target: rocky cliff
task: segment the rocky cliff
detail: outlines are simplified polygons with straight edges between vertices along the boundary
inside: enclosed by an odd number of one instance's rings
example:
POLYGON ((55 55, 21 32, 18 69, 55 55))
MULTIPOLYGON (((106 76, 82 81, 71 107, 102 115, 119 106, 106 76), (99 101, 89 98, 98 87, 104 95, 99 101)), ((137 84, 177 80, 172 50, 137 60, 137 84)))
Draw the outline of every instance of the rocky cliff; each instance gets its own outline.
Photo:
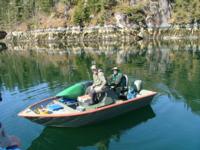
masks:
MULTIPOLYGON (((10 31, 8 35, 7 40, 35 41, 46 40, 46 41, 65 40, 71 41, 76 40, 80 41, 87 40, 120 40, 124 41, 131 40, 137 40, 143 38, 177 38, 192 37, 196 38, 199 37, 199 27, 200 15, 198 12, 200 6, 198 0, 188 0, 187 2, 181 3, 177 0, 108 0, 73 0, 75 1, 67 0, 57 0, 52 2, 45 0, 41 1, 33 0, 28 0, 34 3, 19 3, 21 4, 16 3, 17 6, 20 6, 20 10, 15 10, 13 6, 14 13, 10 8, 12 7, 7 7, 9 14, 4 13, 0 13, 0 22, 1 20, 1 14, 6 14, 3 21, 10 17, 7 23, 3 22, 0 26, 6 25, 5 29, 10 27, 10 31), (182 15, 186 6, 189 8, 193 6, 193 8, 187 10, 185 17, 187 19, 183 19, 182 15), (180 17, 185 22, 180 24, 180 17), (29 8, 31 9, 28 11, 24 11, 29 8), (19 32, 12 32, 17 31, 19 32)), ((16 4, 14 3, 8 3, 4 0, 1 0, 7 5, 16 4)))

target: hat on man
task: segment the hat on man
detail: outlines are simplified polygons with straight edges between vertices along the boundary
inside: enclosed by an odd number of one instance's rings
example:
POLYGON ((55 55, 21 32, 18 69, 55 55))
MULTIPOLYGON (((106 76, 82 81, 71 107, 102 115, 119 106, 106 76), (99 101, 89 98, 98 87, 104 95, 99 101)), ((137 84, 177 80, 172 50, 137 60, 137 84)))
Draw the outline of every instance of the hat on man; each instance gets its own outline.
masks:
POLYGON ((91 70, 97 70, 97 69, 96 65, 92 65, 91 68, 91 70))
POLYGON ((113 67, 112 70, 119 70, 118 67, 113 67))

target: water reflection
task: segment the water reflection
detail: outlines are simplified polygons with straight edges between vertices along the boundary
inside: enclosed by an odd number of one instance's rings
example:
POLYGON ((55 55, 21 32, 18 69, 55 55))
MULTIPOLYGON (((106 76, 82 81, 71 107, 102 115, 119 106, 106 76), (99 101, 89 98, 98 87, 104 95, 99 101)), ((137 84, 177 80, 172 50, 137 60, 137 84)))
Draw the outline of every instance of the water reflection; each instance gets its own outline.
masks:
POLYGON ((108 150, 109 148, 110 142, 113 140, 117 142, 120 142, 120 138, 129 130, 142 123, 146 122, 150 119, 151 119, 156 116, 155 115, 151 107, 149 106, 139 110, 135 111, 102 123, 90 126, 78 128, 69 128, 71 129, 60 128, 59 130, 56 128, 46 128, 42 133, 37 139, 33 141, 31 147, 27 150, 41 150, 39 149, 46 150, 63 149, 78 150, 82 147, 94 146, 96 149, 101 150, 108 150))
MULTIPOLYGON (((94 60, 105 72, 106 76, 110 75, 112 66, 117 65, 125 73, 129 76, 130 81, 136 79, 143 79, 145 88, 157 91, 162 95, 151 105, 158 104, 158 111, 165 111, 167 117, 170 113, 177 121, 176 124, 181 126, 178 122, 183 120, 178 120, 174 115, 179 109, 174 106, 179 106, 176 102, 184 103, 184 107, 180 111, 186 113, 191 111, 196 114, 200 115, 200 95, 199 91, 200 85, 200 42, 197 40, 191 41, 182 40, 184 41, 141 41, 137 43, 118 43, 114 42, 98 43, 87 42, 79 43, 42 43, 40 40, 40 43, 6 43, 8 49, 0 52, 0 87, 3 100, 1 104, 0 115, 1 120, 8 128, 7 130, 16 135, 22 139, 24 149, 30 146, 31 141, 40 135, 43 128, 24 119, 16 117, 17 113, 29 105, 40 100, 53 95, 68 85, 81 80, 91 79, 90 65, 94 60), (171 106, 176 109, 171 113, 171 106), (18 124, 18 129, 13 128, 18 124)), ((137 116, 141 116, 147 113, 143 110, 144 113, 130 113, 129 117, 125 116, 121 118, 112 120, 95 126, 75 129, 64 129, 46 128, 39 138, 34 141, 30 149, 61 149, 65 146, 68 150, 67 144, 73 149, 80 149, 80 147, 87 147, 95 144, 95 147, 104 147, 108 148, 112 141, 125 134, 124 131, 128 131, 145 120, 148 116, 144 117, 140 120, 137 116), (85 137, 86 133, 89 137, 87 140, 85 137), (136 120, 131 117, 136 117, 136 120)), ((157 116, 159 126, 161 117, 157 116)), ((193 121, 189 115, 189 122, 193 121)), ((149 113, 149 118, 154 116, 149 113)))
POLYGON ((200 106, 198 100, 200 96, 199 92, 200 78, 200 42, 197 40, 184 40, 180 41, 142 41, 135 43, 118 43, 114 42, 96 43, 89 42, 77 43, 40 43, 32 45, 31 43, 9 43, 7 44, 9 51, 0 52, 0 84, 11 90, 16 86, 20 89, 25 89, 43 82, 48 83, 49 87, 52 88, 55 82, 61 85, 64 83, 70 84, 77 81, 90 79, 91 77, 89 66, 94 61, 105 71, 106 75, 110 75, 113 65, 118 65, 124 73, 128 74, 131 81, 136 78, 142 79, 145 83, 145 87, 162 92, 162 89, 155 87, 155 83, 161 83, 178 92, 171 92, 175 96, 180 95, 185 99, 177 99, 185 102, 188 106, 192 108, 192 111, 197 112, 200 110, 200 106))
POLYGON ((2 97, 1 91, 0 93, 0 102, 3 100, 2 97))
POLYGON ((77 70, 76 64, 76 60, 79 68, 82 64, 86 66, 89 66, 85 60, 81 60, 78 58, 73 62, 69 62, 65 56, 52 56, 40 54, 38 54, 33 51, 29 51, 20 53, 11 51, 7 51, 0 54, 0 74, 1 72, 0 81, 0 85, 5 85, 6 89, 10 89, 11 90, 17 87, 20 89, 25 89, 32 86, 37 85, 40 83, 47 82, 48 82, 50 86, 50 88, 54 81, 59 81, 59 83, 68 82, 66 81, 73 82, 80 80, 87 79, 87 74, 83 73, 84 68, 77 70))

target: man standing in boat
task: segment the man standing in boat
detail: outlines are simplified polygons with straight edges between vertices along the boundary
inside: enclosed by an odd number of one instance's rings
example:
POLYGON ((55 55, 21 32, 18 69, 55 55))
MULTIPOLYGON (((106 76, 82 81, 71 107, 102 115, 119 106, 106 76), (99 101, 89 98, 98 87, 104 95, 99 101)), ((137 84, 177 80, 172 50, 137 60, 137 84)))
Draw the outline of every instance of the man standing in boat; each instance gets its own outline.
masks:
POLYGON ((93 84, 88 88, 86 93, 90 95, 92 97, 93 103, 96 103, 96 94, 103 92, 104 92, 104 91, 106 87, 106 82, 107 84, 104 74, 101 69, 97 69, 96 65, 92 65, 91 68, 93 75, 93 84))

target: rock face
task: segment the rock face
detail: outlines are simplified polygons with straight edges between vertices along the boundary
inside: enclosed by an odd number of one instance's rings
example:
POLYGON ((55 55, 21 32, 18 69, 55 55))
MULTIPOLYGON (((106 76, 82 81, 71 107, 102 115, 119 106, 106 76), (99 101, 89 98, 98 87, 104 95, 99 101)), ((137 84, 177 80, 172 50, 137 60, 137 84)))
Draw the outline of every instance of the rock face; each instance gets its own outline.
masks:
POLYGON ((136 41, 143 39, 153 39, 157 38, 162 39, 179 39, 192 38, 199 39, 200 37, 200 25, 197 24, 191 25, 182 26, 178 25, 170 26, 163 28, 159 28, 149 27, 147 28, 131 26, 132 25, 126 26, 128 25, 120 27, 116 25, 94 26, 82 28, 78 26, 77 27, 65 28, 59 28, 41 29, 23 32, 11 32, 7 35, 5 40, 7 41, 20 42, 42 42, 44 41, 49 42, 56 41, 79 42, 88 41, 92 42, 111 41, 133 42, 136 41))
POLYGON ((160 10, 161 16, 161 26, 168 26, 170 21, 169 21, 171 17, 172 6, 171 5, 170 0, 160 0, 160 6, 161 12, 160 10))
POLYGON ((147 14, 146 21, 147 26, 150 27, 166 27, 170 26, 170 22, 171 12, 172 9, 171 4, 169 0, 159 0, 157 1, 153 0, 148 1, 150 2, 149 5, 149 9, 146 14, 147 14))
POLYGON ((118 41, 136 41, 138 36, 139 30, 136 28, 132 27, 126 28, 128 27, 121 28, 117 26, 111 25, 105 25, 103 26, 95 26, 82 28, 78 26, 71 27, 65 28, 60 28, 42 29, 29 31, 23 32, 11 32, 7 35, 6 40, 9 41, 21 41, 26 42, 30 41, 30 42, 51 41, 101 41, 113 41, 111 40, 118 41))
POLYGON ((0 31, 0 39, 4 39, 6 37, 7 33, 4 31, 0 31))
MULTIPOLYGON (((129 0, 129 6, 133 7, 142 2, 144 2, 145 7, 143 7, 142 13, 146 18, 144 22, 146 21, 146 26, 141 23, 135 24, 137 23, 128 19, 128 15, 121 12, 114 13, 115 21, 116 19, 115 25, 110 25, 98 26, 100 25, 85 27, 83 28, 79 26, 68 27, 66 28, 61 27, 57 28, 42 29, 34 30, 23 32, 11 32, 6 36, 6 32, 0 32, 0 39, 6 37, 6 40, 11 41, 33 42, 50 41, 69 41, 67 42, 76 41, 80 41, 78 42, 87 41, 132 41, 136 41, 142 38, 153 39, 157 38, 172 39, 177 38, 175 39, 186 38, 200 38, 200 26, 197 22, 193 25, 187 25, 183 27, 182 25, 170 25, 170 21, 172 9, 171 2, 170 0, 129 0)), ((87 3, 87 0, 84 2, 87 3)))
POLYGON ((116 25, 121 28, 125 27, 126 26, 126 22, 125 19, 126 21, 126 16, 122 13, 118 12, 119 13, 115 13, 116 25))
MULTIPOLYGON (((171 16, 172 8, 170 0, 145 0, 147 1, 141 0, 130 0, 129 2, 129 6, 134 7, 138 4, 144 3, 144 7, 145 6, 142 11, 146 12, 145 13, 146 19, 146 23, 148 27, 157 27, 155 28, 162 27, 166 27, 170 26, 170 20, 171 16)), ((132 23, 127 21, 128 16, 122 13, 118 12, 116 12, 115 15, 116 25, 120 27, 130 26, 128 25, 132 23)))

